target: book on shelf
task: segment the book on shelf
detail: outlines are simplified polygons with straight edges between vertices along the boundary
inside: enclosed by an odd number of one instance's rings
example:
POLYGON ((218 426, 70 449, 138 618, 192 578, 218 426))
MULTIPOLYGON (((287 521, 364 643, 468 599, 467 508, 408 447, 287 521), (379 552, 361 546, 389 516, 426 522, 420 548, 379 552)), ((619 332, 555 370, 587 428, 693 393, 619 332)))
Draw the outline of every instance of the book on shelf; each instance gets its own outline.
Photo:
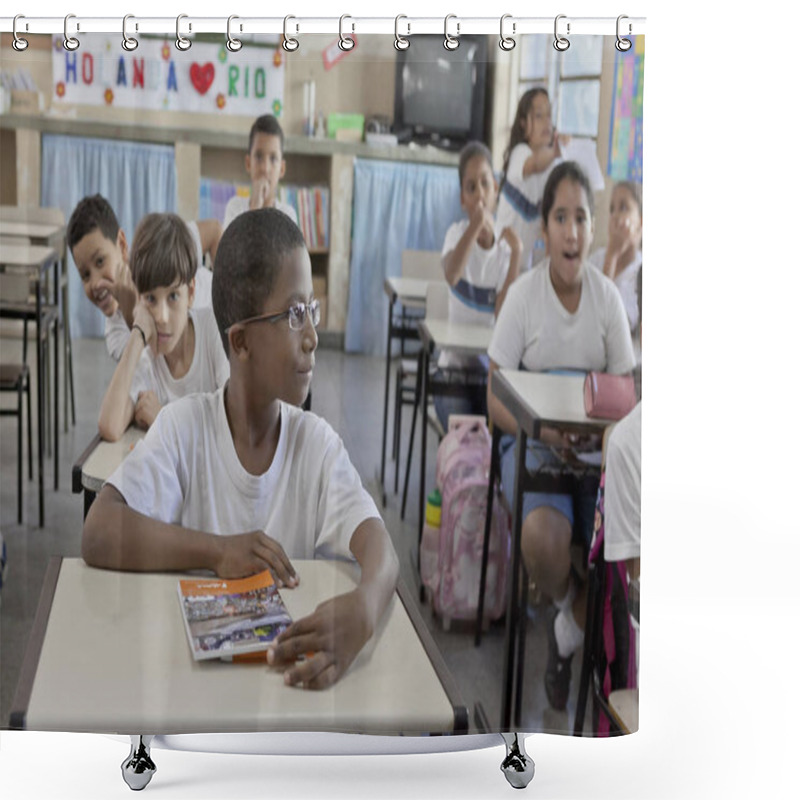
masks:
POLYGON ((233 580, 217 578, 179 580, 178 591, 182 615, 193 659, 230 658, 237 660, 249 660, 244 655, 265 651, 270 643, 291 624, 292 620, 284 604, 271 573, 265 571, 247 578, 233 580))

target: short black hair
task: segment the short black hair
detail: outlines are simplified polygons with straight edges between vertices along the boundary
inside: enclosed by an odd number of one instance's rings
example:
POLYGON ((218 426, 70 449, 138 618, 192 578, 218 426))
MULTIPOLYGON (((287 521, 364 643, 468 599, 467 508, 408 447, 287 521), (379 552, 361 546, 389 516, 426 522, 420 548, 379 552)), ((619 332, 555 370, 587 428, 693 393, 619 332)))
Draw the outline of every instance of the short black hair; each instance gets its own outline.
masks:
POLYGON ((130 269, 132 279, 139 293, 149 292, 156 288, 172 286, 176 282, 188 285, 195 276, 197 268, 197 260, 195 244, 187 226, 178 215, 170 213, 152 213, 145 216, 137 226, 130 252, 130 269))
POLYGON ((551 172, 546 182, 541 205, 541 216, 543 229, 547 228, 549 214, 554 204, 557 189, 562 181, 567 180, 578 184, 584 189, 591 217, 595 217, 594 197, 590 183, 586 175, 578 164, 573 161, 565 161, 557 165, 551 172))
POLYGON ((479 156, 486 160, 494 176, 491 153, 488 147, 483 143, 479 141, 470 141, 461 150, 459 156, 458 171, 460 188, 463 187, 464 174, 467 166, 472 159, 479 156))
POLYGON ((116 243, 120 228, 118 220, 109 202, 99 194, 85 197, 77 204, 70 217, 67 228, 67 244, 71 250, 87 235, 98 229, 105 238, 116 243))
POLYGON ((284 147, 284 133, 277 119, 274 115, 268 114, 260 116, 256 119, 251 127, 249 136, 248 153, 252 151, 253 144, 255 137, 259 132, 268 135, 279 136, 281 153, 283 155, 284 147))
POLYGON ((305 249, 305 242, 299 227, 284 213, 274 208, 263 208, 245 212, 234 219, 225 231, 219 243, 214 263, 212 283, 212 301, 214 313, 226 352, 229 356, 227 330, 238 321, 261 314, 266 300, 272 291, 284 259, 287 254, 299 248, 305 249))

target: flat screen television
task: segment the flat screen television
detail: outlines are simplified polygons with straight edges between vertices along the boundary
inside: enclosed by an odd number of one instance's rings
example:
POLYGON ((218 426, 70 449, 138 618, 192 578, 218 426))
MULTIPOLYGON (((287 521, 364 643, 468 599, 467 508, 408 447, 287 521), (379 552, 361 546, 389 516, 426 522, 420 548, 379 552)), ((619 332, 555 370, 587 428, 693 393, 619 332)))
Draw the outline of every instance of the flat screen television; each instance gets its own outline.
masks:
POLYGON ((400 142, 412 139, 458 150, 467 140, 484 140, 484 108, 486 81, 487 37, 460 36, 460 46, 452 52, 443 47, 443 37, 435 35, 417 35, 410 38, 410 46, 397 54, 396 65, 394 130, 400 142))

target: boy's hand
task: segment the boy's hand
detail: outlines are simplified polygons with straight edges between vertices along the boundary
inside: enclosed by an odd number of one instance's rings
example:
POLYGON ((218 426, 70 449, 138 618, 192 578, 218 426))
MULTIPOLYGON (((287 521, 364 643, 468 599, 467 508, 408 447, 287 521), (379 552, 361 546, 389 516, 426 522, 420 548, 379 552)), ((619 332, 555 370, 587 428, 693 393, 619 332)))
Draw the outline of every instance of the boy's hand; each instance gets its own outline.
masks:
POLYGON ((252 183, 249 207, 251 210, 258 209, 265 207, 269 196, 270 185, 268 179, 264 178, 258 178, 252 183))
POLYGON ((134 409, 134 420, 137 426, 146 430, 152 425, 161 408, 160 404, 155 393, 151 390, 147 390, 139 393, 134 409))
POLYGON ((626 218, 621 220, 612 220, 609 225, 609 231, 608 250, 618 256, 630 248, 635 248, 638 243, 630 218, 626 218))
POLYGON ((154 319, 144 303, 143 299, 139 299, 134 309, 132 325, 136 325, 144 332, 146 344, 154 348, 157 333, 154 319))
POLYGON ((221 553, 213 569, 220 578, 240 578, 255 574, 266 569, 270 570, 279 588, 286 586, 293 589, 298 583, 298 578, 288 557, 281 545, 262 530, 258 530, 247 533, 220 537, 221 553))
POLYGON ((516 232, 513 228, 506 226, 508 227, 504 227, 500 235, 500 239, 507 242, 511 250, 512 254, 519 254, 522 249, 522 245, 521 240, 516 232))
POLYGON ((287 685, 313 689, 327 688, 338 680, 346 671, 373 633, 363 594, 357 589, 319 604, 312 614, 290 625, 267 651, 267 662, 273 666, 292 664, 284 673, 284 680, 287 685), (296 658, 307 654, 306 658, 298 663, 296 658))
POLYGON ((558 157, 563 155, 563 148, 568 146, 570 143, 572 138, 571 135, 563 134, 558 134, 556 133, 554 137, 555 143, 555 153, 558 157))
POLYGON ((479 201, 471 210, 469 215, 470 225, 473 229, 479 231, 484 228, 490 234, 494 235, 494 219, 491 213, 485 206, 483 201, 479 201))

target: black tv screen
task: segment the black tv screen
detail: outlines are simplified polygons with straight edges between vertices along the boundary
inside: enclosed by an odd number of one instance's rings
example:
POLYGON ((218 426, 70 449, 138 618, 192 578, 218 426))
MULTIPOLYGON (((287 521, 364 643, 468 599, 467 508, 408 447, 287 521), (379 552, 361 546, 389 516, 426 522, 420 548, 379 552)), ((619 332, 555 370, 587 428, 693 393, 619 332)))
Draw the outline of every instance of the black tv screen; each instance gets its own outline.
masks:
POLYGON ((484 97, 486 78, 486 37, 460 36, 460 46, 454 51, 445 50, 442 36, 417 35, 411 38, 409 48, 397 54, 395 97, 395 131, 410 130, 414 138, 425 140, 454 139, 456 145, 471 139, 483 140, 484 97))

